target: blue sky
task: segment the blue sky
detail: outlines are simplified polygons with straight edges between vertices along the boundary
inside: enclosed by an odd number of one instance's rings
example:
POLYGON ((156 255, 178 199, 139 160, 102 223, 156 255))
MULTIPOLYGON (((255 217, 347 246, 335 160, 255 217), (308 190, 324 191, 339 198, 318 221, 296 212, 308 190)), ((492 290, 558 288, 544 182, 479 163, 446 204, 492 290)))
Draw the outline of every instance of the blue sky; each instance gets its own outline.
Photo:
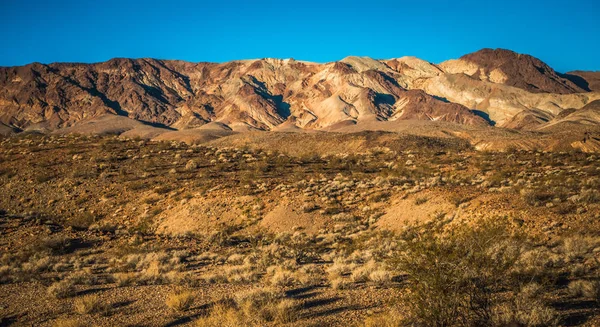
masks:
POLYGON ((576 69, 600 71, 600 0, 545 1, 517 0, 494 1, 395 1, 389 0, 349 1, 261 1, 239 0, 201 1, 113 1, 48 1, 0 0, 0 66, 22 65, 32 62, 99 62, 115 57, 143 57, 220 62, 238 59, 272 57, 325 62, 337 60, 349 55, 389 58, 411 55, 436 63, 484 48, 505 48, 536 56, 562 72, 576 69))

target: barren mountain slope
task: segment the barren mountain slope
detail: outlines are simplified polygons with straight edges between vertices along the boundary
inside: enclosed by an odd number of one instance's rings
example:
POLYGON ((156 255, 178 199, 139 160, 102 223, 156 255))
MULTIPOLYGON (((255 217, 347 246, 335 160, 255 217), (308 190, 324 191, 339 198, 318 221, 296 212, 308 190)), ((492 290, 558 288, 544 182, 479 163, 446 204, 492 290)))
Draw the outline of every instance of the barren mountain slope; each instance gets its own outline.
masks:
MULTIPOLYGON (((378 119, 401 118, 402 108, 408 104, 417 103, 424 113, 411 113, 407 118, 441 119, 463 123, 485 124, 464 107, 457 105, 450 106, 424 93, 409 92, 385 72, 357 63, 357 69, 344 61, 321 65, 290 60, 265 59, 215 64, 204 63, 194 64, 177 61, 165 61, 150 59, 115 59, 104 63, 94 64, 33 64, 22 67, 0 69, 0 102, 2 111, 0 118, 3 123, 25 128, 53 128, 69 126, 78 121, 108 113, 122 115, 137 120, 171 126, 179 129, 196 127, 211 121, 220 121, 227 124, 244 123, 260 129, 269 130, 282 123, 292 115, 297 126, 305 128, 321 128, 346 120, 378 119)), ((384 64, 371 59, 377 68, 386 68, 384 64)))
POLYGON ((466 55, 457 60, 446 61, 440 65, 447 73, 462 73, 481 80, 499 83, 520 88, 533 93, 556 93, 561 94, 578 93, 587 91, 569 80, 561 76, 545 63, 534 57, 527 55, 519 54, 509 50, 499 49, 482 49, 482 50, 466 55))
POLYGON ((490 123, 500 126, 531 129, 550 121, 564 109, 579 108, 600 97, 600 93, 590 92, 571 74, 564 78, 538 59, 504 50, 488 49, 437 65, 412 57, 383 60, 376 60, 366 57, 349 57, 337 62, 321 64, 285 59, 266 59, 234 61, 220 64, 148 59, 117 59, 95 64, 32 64, 20 67, 0 68, 0 123, 25 130, 51 130, 72 126, 76 123, 109 114, 122 116, 161 127, 170 127, 178 130, 195 128, 211 122, 225 123, 235 130, 327 130, 364 123, 400 120, 441 121, 485 127, 490 123))
POLYGON ((579 71, 574 71, 572 72, 568 72, 565 76, 578 85, 582 88, 586 90, 598 92, 600 91, 600 72, 596 71, 597 72, 579 71))
POLYGON ((464 74, 444 74, 427 80, 423 87, 425 92, 485 113, 495 125, 508 127, 513 117, 521 113, 531 111, 544 111, 553 117, 565 109, 572 108, 580 108, 592 101, 600 98, 600 93, 594 92, 566 94, 544 93, 531 93, 519 88, 473 78, 464 74))

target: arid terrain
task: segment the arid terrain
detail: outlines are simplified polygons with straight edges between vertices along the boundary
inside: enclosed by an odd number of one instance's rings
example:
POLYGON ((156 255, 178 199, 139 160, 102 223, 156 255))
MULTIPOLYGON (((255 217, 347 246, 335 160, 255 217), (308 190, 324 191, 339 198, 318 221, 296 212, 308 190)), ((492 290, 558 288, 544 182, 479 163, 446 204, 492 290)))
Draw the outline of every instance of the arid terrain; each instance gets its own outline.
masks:
POLYGON ((475 150, 467 140, 378 132, 340 133, 325 132, 301 133, 262 132, 250 143, 251 134, 237 134, 193 145, 180 142, 134 139, 116 136, 50 135, 23 133, 0 140, 0 250, 0 316, 2 326, 379 326, 482 326, 594 326, 599 324, 600 278, 600 162, 597 154, 578 151, 561 152, 511 150, 504 152, 475 150))
POLYGON ((0 68, 0 326, 368 326, 600 326, 600 73, 580 71, 561 74, 534 57, 500 49, 485 49, 437 65, 413 57, 379 60, 358 56, 323 64, 286 59, 241 60, 218 64, 149 59, 117 59, 95 64, 55 63, 0 68))

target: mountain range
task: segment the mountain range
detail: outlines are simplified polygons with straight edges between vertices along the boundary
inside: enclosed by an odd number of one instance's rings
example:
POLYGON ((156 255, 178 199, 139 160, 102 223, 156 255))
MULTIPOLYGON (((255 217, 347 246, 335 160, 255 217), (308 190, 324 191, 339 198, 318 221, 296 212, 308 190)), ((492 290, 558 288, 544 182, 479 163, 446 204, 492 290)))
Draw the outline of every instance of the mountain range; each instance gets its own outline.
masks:
POLYGON ((538 58, 502 49, 484 49, 457 59, 435 64, 413 57, 378 60, 367 57, 348 57, 336 62, 322 64, 291 59, 272 59, 242 60, 223 63, 196 63, 174 60, 140 59, 115 59, 95 64, 63 63, 39 64, 0 68, 0 129, 3 133, 34 130, 42 131, 69 130, 98 119, 126 125, 138 121, 149 128, 159 128, 165 131, 180 131, 218 125, 220 129, 236 131, 259 130, 271 131, 318 130, 332 131, 372 126, 385 121, 387 125, 409 120, 434 121, 483 128, 491 126, 530 131, 598 125, 600 121, 598 105, 593 101, 600 99, 600 72, 575 71, 564 74, 557 72, 538 58))

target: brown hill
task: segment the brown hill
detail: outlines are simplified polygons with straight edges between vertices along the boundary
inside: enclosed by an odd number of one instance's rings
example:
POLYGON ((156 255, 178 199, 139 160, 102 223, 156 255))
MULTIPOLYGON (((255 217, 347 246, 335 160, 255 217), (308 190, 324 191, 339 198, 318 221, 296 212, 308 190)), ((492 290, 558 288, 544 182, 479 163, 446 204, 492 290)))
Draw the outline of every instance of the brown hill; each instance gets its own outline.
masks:
POLYGON ((574 71, 566 73, 564 76, 569 79, 574 83, 581 87, 583 89, 590 91, 596 91, 596 92, 600 91, 600 71, 593 72, 587 71, 574 71))
POLYGON ((482 49, 482 50, 463 56, 457 61, 447 62, 441 65, 447 69, 452 69, 454 73, 458 72, 459 68, 462 68, 460 72, 478 79, 490 81, 520 88, 533 93, 553 93, 564 94, 584 92, 587 91, 569 80, 562 77, 549 66, 537 58, 527 55, 519 54, 510 50, 500 49, 482 49))
POLYGON ((600 100, 596 100, 591 102, 582 108, 577 110, 566 110, 563 115, 558 116, 547 124, 541 128, 548 130, 549 129, 558 130, 575 129, 580 130, 592 128, 593 130, 600 131, 600 100))

